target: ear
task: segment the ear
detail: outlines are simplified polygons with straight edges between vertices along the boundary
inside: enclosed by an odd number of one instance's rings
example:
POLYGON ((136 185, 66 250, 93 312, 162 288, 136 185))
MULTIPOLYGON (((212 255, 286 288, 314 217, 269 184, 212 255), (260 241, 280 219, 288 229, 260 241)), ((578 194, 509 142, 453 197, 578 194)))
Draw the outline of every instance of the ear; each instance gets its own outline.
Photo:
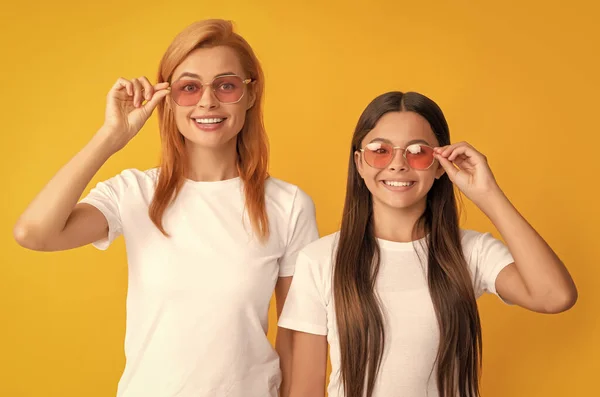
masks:
POLYGON ((439 161, 436 160, 436 164, 437 168, 435 172, 435 179, 439 179, 445 174, 445 170, 439 162, 439 161))
POLYGON ((249 99, 247 107, 247 110, 251 109, 254 105, 256 100, 256 95, 254 89, 248 90, 249 92, 249 99))
POLYGON ((363 172, 363 168, 361 152, 357 150, 357 151, 354 152, 354 161, 358 172, 362 179, 364 179, 363 172))

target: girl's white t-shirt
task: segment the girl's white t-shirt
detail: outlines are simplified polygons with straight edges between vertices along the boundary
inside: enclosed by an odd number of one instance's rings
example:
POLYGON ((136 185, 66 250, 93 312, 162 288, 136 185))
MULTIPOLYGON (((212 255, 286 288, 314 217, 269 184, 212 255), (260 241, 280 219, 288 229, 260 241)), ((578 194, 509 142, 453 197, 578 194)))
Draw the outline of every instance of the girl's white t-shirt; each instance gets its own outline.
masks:
MULTIPOLYGON (((381 260, 379 273, 375 288, 381 302, 385 327, 385 344, 383 357, 373 397, 405 396, 418 397, 438 397, 435 362, 439 343, 439 329, 427 281, 427 257, 423 240, 412 243, 399 243, 378 239, 381 250, 381 260)), ((340 350, 332 291, 333 263, 339 233, 334 233, 311 243, 299 253, 294 277, 279 323, 280 327, 317 335, 326 335, 330 348, 330 357, 332 368, 328 390, 328 397, 344 397, 340 374, 340 350)), ((468 230, 461 230, 463 251, 471 274, 476 298, 486 292, 496 294, 495 281, 500 271, 514 261, 507 247, 488 233, 483 234, 468 230)))
POLYGON ((126 365, 118 386, 117 397, 277 397, 281 379, 278 355, 266 337, 269 305, 278 277, 293 276, 297 254, 301 248, 318 238, 313 200, 298 187, 274 178, 269 178, 266 183, 266 205, 271 236, 263 246, 254 235, 244 205, 243 184, 239 178, 215 182, 195 182, 187 179, 177 199, 164 213, 163 225, 170 237, 165 237, 149 219, 148 209, 154 194, 158 171, 154 169, 143 171, 130 169, 96 186, 82 201, 99 209, 107 219, 109 227, 108 237, 93 244, 104 251, 118 235, 124 234, 128 264, 128 284, 125 347, 126 365))

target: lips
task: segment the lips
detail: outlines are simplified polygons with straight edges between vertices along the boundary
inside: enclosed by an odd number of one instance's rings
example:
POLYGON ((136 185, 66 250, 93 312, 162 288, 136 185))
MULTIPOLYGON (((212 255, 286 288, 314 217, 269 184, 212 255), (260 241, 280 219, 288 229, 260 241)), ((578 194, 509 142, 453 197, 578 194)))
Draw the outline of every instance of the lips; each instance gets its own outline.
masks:
POLYGON ((221 130, 225 126, 226 126, 225 122, 227 119, 227 117, 219 115, 205 115, 201 116, 192 117, 190 118, 194 121, 194 125, 201 131, 206 132, 217 132, 221 130))

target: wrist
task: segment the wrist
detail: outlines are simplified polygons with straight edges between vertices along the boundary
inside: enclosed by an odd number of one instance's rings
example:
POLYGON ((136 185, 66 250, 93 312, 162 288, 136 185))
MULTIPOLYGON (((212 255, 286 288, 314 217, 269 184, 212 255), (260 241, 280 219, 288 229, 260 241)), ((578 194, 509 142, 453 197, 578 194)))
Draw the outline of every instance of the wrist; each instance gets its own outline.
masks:
POLYGON ((120 150, 122 146, 115 137, 121 136, 121 134, 113 128, 106 126, 102 126, 92 138, 88 145, 92 151, 107 159, 120 150))
POLYGON ((475 203, 484 214, 490 218, 493 218, 495 214, 499 213, 508 206, 512 205, 504 193, 499 186, 497 186, 487 192, 475 203))

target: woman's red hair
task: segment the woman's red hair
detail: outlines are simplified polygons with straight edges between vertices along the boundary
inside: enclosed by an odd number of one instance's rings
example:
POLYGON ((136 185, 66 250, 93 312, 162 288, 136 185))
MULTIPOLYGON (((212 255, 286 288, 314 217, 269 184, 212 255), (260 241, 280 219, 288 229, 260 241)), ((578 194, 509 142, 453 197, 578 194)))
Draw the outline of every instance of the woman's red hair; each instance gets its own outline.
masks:
MULTIPOLYGON (((237 138, 238 170, 244 184, 245 206, 254 232, 264 241, 269 236, 269 227, 265 204, 265 184, 268 177, 268 142, 263 122, 262 101, 264 86, 264 75, 258 60, 249 44, 238 34, 234 32, 232 23, 224 20, 205 20, 194 23, 177 35, 165 53, 160 63, 157 82, 169 82, 176 67, 195 49, 219 46, 226 46, 235 50, 247 77, 252 78, 254 83, 248 86, 255 98, 253 106, 247 110, 245 123, 237 138)), ((167 235, 162 222, 164 212, 177 196, 185 180, 187 161, 184 139, 177 128, 172 108, 167 101, 162 101, 158 106, 159 126, 162 144, 162 159, 155 194, 149 208, 149 215, 153 222, 163 234, 167 235)))

